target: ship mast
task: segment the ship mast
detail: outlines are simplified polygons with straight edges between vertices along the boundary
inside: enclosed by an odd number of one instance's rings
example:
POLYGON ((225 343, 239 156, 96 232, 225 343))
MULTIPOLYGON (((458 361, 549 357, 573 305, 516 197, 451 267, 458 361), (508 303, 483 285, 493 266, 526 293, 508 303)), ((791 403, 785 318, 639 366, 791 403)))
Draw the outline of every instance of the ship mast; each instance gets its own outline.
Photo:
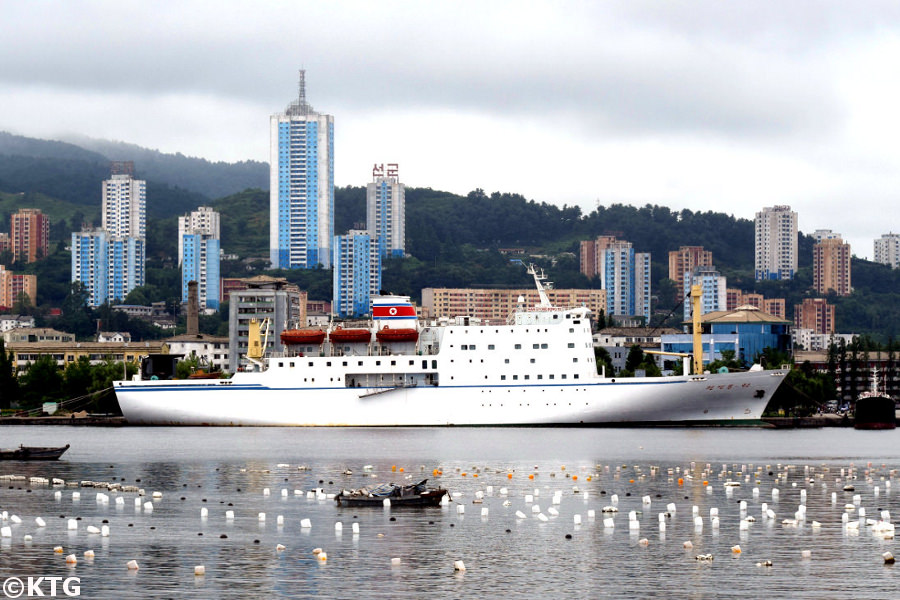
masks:
POLYGON ((538 270, 534 264, 529 264, 527 267, 527 273, 533 276, 540 300, 540 307, 552 307, 542 282, 546 280, 546 277, 542 268, 538 273, 538 270))

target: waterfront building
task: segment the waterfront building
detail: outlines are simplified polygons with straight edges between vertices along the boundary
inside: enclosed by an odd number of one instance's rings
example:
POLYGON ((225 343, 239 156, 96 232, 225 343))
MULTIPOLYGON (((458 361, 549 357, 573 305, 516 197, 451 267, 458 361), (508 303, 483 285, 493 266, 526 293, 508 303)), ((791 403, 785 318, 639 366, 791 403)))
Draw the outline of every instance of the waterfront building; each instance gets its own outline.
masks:
POLYGON ((399 182, 396 164, 388 164, 385 172, 385 165, 375 165, 373 172, 373 181, 367 184, 367 228, 380 255, 388 258, 405 256, 405 185, 399 182))
POLYGON ((726 310, 727 303, 726 292, 726 278, 712 266, 698 266, 684 274, 682 291, 684 299, 683 308, 684 320, 691 320, 692 308, 692 300, 690 296, 692 285, 701 285, 702 292, 701 299, 701 314, 705 314, 710 312, 726 310))
POLYGON ((371 298, 379 294, 381 286, 381 254, 369 231, 359 230, 351 230, 345 235, 335 236, 334 241, 333 274, 333 306, 335 314, 342 317, 361 316, 370 313, 371 298))
POLYGON ((31 263, 47 255, 49 248, 49 238, 50 220, 40 209, 32 208, 22 208, 10 216, 10 227, 9 242, 15 263, 20 261, 31 263))
POLYGON ((874 241, 874 261, 878 263, 888 265, 892 268, 900 268, 900 234, 889 233, 883 234, 881 238, 874 241))
POLYGON ((200 307, 218 311, 220 299, 219 285, 220 261, 220 233, 219 214, 209 207, 200 207, 196 210, 179 218, 179 261, 182 271, 182 302, 188 302, 189 281, 197 281, 200 307))
POLYGON ((229 367, 229 338, 198 333, 192 334, 187 333, 166 339, 165 342, 169 349, 170 354, 180 354, 188 358, 198 358, 200 368, 209 371, 227 371, 229 367))
POLYGON ((6 343, 6 350, 13 353, 13 363, 17 371, 21 373, 27 369, 29 364, 35 362, 43 356, 50 356, 61 369, 84 356, 88 358, 91 365, 98 365, 109 361, 120 362, 124 361, 139 366, 141 357, 151 354, 167 354, 169 350, 165 342, 156 341, 124 343, 74 342, 74 335, 71 339, 59 340, 23 341, 17 339, 6 343))
POLYGON ((245 279, 246 289, 231 291, 229 305, 229 371, 234 372, 247 366, 246 355, 248 344, 248 333, 250 320, 255 319, 262 325, 261 332, 266 337, 265 348, 266 353, 279 353, 285 351, 280 336, 284 330, 294 328, 305 323, 306 292, 302 292, 294 285, 288 283, 285 279, 261 275, 245 279))
POLYGON ((809 329, 821 334, 831 334, 835 333, 835 306, 829 303, 823 298, 805 298, 802 303, 794 306, 794 326, 798 328, 809 329))
POLYGON ((794 278, 798 265, 798 230, 797 213, 792 211, 789 206, 764 207, 755 217, 755 280, 788 280, 794 278))
POLYGON ((702 246, 682 246, 677 250, 669 251, 669 260, 668 277, 675 282, 676 289, 680 290, 684 289, 685 274, 691 272, 697 267, 709 267, 713 266, 712 252, 704 249, 702 246))
MULTIPOLYGON (((722 351, 727 350, 733 351, 736 360, 746 365, 751 364, 767 347, 783 352, 789 352, 791 346, 790 321, 767 313, 752 306, 744 306, 732 311, 718 311, 705 314, 701 317, 703 351, 705 363, 722 358, 722 351)), ((661 336, 662 352, 692 353, 692 334, 687 333, 661 336)), ((685 329, 689 330, 689 324, 685 323, 685 329)))
POLYGON ((817 294, 824 295, 830 292, 834 292, 839 296, 849 296, 852 290, 851 283, 851 253, 849 243, 843 242, 839 236, 825 239, 815 244, 813 249, 814 287, 817 294))
POLYGON ((272 268, 316 268, 321 264, 323 268, 330 268, 332 257, 331 245, 334 235, 334 116, 316 112, 306 100, 305 71, 301 70, 299 76, 299 97, 290 103, 282 113, 273 114, 270 118, 270 260, 272 268))
POLYGON ((31 306, 36 305, 37 287, 37 275, 14 273, 8 270, 2 265, 0 265, 0 307, 11 308, 21 297, 31 306))
MULTIPOLYGON (((454 319, 458 317, 469 317, 473 320, 487 324, 504 324, 520 303, 526 306, 537 306, 540 302, 537 290, 533 287, 525 289, 443 288, 422 288, 422 299, 421 316, 431 319, 454 319)), ((555 306, 562 307, 586 306, 590 309, 594 318, 606 309, 606 290, 590 289, 547 289, 546 293, 550 302, 555 306)))
POLYGON ((108 256, 109 252, 108 237, 104 229, 86 229, 79 232, 73 232, 71 243, 71 278, 73 282, 78 281, 82 283, 88 295, 88 306, 97 307, 107 302, 108 296, 108 256))

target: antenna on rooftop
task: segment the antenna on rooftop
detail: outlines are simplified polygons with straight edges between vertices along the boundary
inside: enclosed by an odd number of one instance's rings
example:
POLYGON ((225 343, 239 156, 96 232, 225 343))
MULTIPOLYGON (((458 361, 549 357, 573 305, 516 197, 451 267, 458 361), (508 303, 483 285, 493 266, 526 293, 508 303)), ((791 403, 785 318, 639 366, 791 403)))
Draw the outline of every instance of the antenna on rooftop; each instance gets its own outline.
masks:
POLYGON ((298 92, 298 105, 304 112, 308 112, 308 104, 306 98, 305 71, 305 69, 299 69, 298 92))

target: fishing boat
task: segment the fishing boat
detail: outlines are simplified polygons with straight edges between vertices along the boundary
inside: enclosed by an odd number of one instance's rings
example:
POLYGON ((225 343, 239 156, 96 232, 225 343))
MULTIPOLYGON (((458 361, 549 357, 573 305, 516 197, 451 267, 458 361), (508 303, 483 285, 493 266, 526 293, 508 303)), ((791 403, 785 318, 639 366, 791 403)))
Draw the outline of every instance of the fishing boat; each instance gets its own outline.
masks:
POLYGON ((392 484, 385 484, 372 489, 364 488, 352 490, 343 490, 334 497, 338 506, 357 507, 382 507, 387 505, 385 501, 389 501, 389 507, 409 507, 438 506, 448 491, 441 488, 429 490, 426 487, 427 479, 418 483, 405 486, 400 486, 392 484))
POLYGON ((896 402, 887 394, 886 390, 879 391, 878 375, 877 369, 873 368, 872 375, 871 389, 863 392, 857 398, 854 411, 854 428, 866 430, 887 429, 896 429, 896 402))
POLYGON ((20 445, 18 448, 10 449, 0 449, 0 460, 57 460, 69 449, 70 445, 66 444, 65 446, 59 447, 37 447, 20 445))
POLYGON ((114 390, 128 424, 251 426, 495 426, 532 425, 583 426, 634 424, 673 425, 704 424, 761 425, 760 416, 787 373, 786 369, 766 370, 755 364, 748 372, 705 373, 701 359, 698 285, 693 371, 679 376, 618 378, 597 370, 589 308, 552 306, 544 289, 544 273, 530 266, 540 301, 531 305, 522 300, 503 324, 479 324, 466 317, 437 321, 419 320, 409 297, 385 295, 373 297, 369 327, 374 339, 364 343, 326 341, 326 330, 318 330, 316 351, 290 346, 285 352, 267 354, 260 336, 261 323, 251 322, 247 356, 248 367, 223 380, 177 380, 156 374, 156 381, 144 375, 158 369, 144 366, 132 379, 114 382, 114 390))

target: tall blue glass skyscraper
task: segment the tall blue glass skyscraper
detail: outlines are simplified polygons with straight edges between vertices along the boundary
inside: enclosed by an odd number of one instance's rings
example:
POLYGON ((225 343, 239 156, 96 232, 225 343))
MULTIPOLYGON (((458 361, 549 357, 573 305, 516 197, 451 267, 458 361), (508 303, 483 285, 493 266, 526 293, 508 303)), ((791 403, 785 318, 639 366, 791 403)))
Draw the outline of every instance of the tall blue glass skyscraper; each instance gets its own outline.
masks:
POLYGON ((270 116, 270 260, 273 268, 330 268, 332 257, 331 246, 334 233, 334 167, 333 162, 334 116, 316 113, 306 100, 305 87, 305 71, 301 70, 298 99, 290 103, 283 113, 270 116))

